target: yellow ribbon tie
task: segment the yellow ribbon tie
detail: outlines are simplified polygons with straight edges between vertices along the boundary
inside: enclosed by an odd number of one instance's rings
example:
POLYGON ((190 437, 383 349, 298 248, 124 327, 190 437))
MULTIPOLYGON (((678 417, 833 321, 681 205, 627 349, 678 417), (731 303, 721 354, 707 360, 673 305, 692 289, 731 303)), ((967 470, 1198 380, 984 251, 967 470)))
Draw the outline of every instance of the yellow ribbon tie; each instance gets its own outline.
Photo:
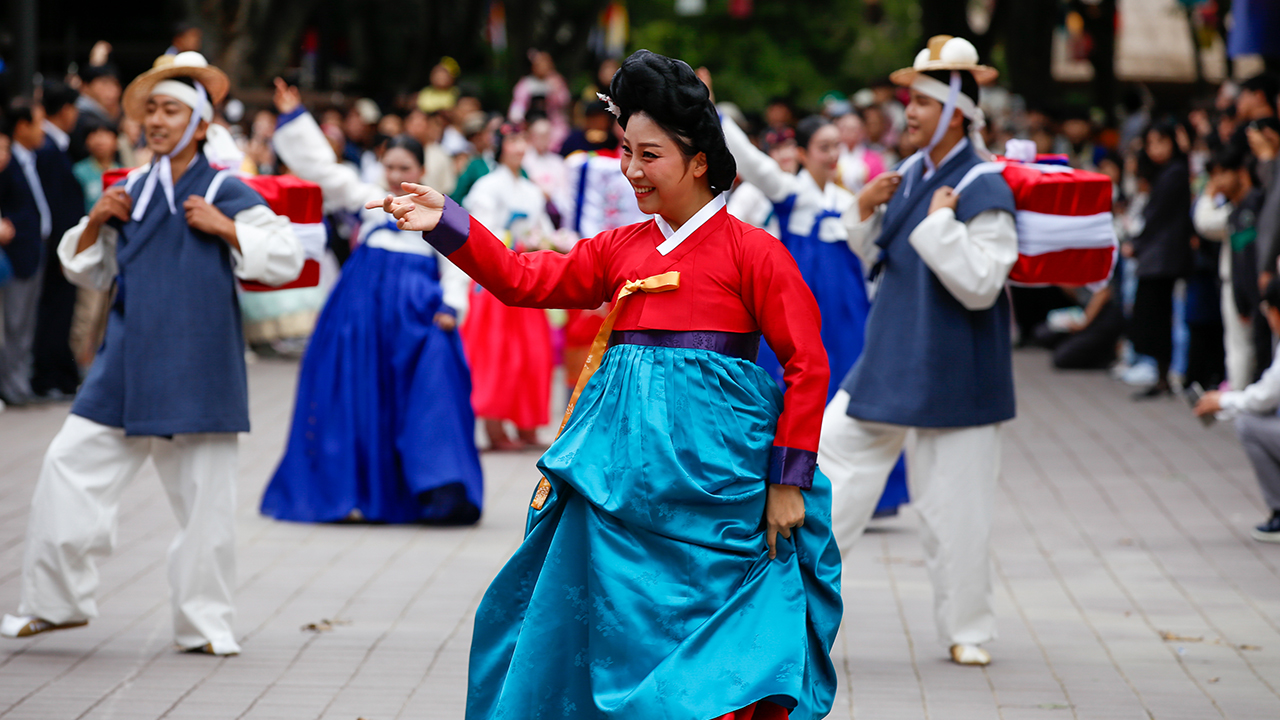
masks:
MULTIPOLYGON (((608 348, 609 339, 624 298, 637 292, 650 293, 660 293, 676 290, 680 283, 680 272, 672 271, 639 280, 627 281, 619 293, 613 307, 606 317, 597 335, 592 343, 585 362, 567 406, 563 420, 557 432, 556 438, 562 433, 574 410, 577 402, 585 386, 599 367, 605 352, 608 348)), ((550 483, 543 477, 540 481, 531 506, 535 510, 541 510, 550 492, 550 483)))

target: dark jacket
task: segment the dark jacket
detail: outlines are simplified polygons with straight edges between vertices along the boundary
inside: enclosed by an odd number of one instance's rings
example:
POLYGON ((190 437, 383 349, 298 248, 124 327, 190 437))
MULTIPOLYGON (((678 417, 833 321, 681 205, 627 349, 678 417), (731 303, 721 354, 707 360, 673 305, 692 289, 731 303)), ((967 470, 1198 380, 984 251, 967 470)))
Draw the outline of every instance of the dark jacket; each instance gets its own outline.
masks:
POLYGON ((1266 197, 1257 218, 1257 247, 1259 266, 1273 273, 1277 271, 1277 262, 1280 258, 1280 161, 1258 162, 1257 173, 1266 197))
POLYGON ((50 138, 46 138, 45 144, 36 154, 37 172, 41 179, 52 217, 52 231, 47 241, 55 248, 66 231, 75 226, 86 213, 83 189, 74 174, 68 153, 59 149, 55 142, 50 138))
MULTIPOLYGON (((0 175, 0 215, 12 222, 15 229, 15 238, 4 249, 12 265, 16 277, 23 279, 31 277, 39 267, 41 257, 45 250, 40 233, 40 215, 36 201, 19 161, 14 157, 0 175)), ((46 242, 57 243, 65 231, 75 225, 84 214, 83 193, 71 170, 69 159, 49 138, 36 153, 36 167, 52 217, 52 230, 46 242)))
POLYGON ((1262 269, 1258 264, 1257 231, 1258 214, 1263 205, 1264 191, 1256 186, 1234 207, 1227 221, 1227 234, 1232 250, 1231 260, 1232 290, 1236 307, 1241 316, 1247 318, 1252 317, 1261 299, 1258 284, 1258 277, 1262 269))
MULTIPOLYGON (((0 175, 0 215, 12 223, 16 233, 11 242, 3 248, 11 263, 15 277, 25 279, 32 277, 37 271, 44 250, 41 235, 40 214, 36 200, 19 160, 14 156, 0 175)), ((40 164, 37 157, 37 173, 40 164)))
POLYGON ((1188 166, 1185 158, 1174 158, 1162 168, 1151 189, 1149 201, 1144 211, 1145 225, 1141 233, 1133 239, 1138 277, 1183 277, 1190 271, 1192 264, 1191 238, 1193 231, 1191 212, 1191 196, 1188 166))

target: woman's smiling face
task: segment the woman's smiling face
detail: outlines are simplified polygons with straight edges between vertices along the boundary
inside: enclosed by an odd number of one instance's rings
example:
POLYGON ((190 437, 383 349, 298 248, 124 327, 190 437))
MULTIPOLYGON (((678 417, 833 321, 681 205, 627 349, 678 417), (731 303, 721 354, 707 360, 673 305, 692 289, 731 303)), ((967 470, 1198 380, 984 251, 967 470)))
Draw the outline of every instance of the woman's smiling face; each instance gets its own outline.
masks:
POLYGON ((670 213, 673 205, 679 205, 694 193, 707 169, 705 155, 701 152, 691 158, 685 156, 680 147, 666 131, 645 114, 637 113, 630 117, 622 140, 621 169, 633 187, 640 210, 645 213, 665 215, 664 206, 670 213))

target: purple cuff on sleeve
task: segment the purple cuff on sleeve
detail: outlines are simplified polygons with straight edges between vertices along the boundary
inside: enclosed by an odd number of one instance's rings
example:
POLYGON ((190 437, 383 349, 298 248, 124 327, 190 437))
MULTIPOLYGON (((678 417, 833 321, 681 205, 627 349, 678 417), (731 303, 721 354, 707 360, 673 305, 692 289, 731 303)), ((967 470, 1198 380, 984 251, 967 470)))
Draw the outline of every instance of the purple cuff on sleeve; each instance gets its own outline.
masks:
POLYGON ((795 486, 805 490, 811 488, 816 467, 817 452, 796 449, 788 447, 774 446, 771 451, 769 475, 769 483, 795 486))
POLYGON ((305 107, 300 106, 289 112, 279 116, 276 125, 277 129, 283 126, 307 112, 305 107))
POLYGON ((423 233, 423 238, 442 254, 447 256, 458 250, 466 243, 470 230, 471 217, 468 212, 452 199, 446 196, 442 218, 435 229, 423 233))

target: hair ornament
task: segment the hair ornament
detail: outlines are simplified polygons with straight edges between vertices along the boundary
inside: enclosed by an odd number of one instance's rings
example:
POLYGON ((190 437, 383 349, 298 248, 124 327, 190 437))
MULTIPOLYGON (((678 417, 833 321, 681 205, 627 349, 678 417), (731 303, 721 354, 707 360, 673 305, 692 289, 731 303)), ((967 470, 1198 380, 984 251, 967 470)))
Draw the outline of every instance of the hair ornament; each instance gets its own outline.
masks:
POLYGON ((621 114, 621 110, 615 105, 611 97, 602 93, 597 92, 598 99, 607 103, 608 111, 616 117, 614 118, 620 118, 621 114))

